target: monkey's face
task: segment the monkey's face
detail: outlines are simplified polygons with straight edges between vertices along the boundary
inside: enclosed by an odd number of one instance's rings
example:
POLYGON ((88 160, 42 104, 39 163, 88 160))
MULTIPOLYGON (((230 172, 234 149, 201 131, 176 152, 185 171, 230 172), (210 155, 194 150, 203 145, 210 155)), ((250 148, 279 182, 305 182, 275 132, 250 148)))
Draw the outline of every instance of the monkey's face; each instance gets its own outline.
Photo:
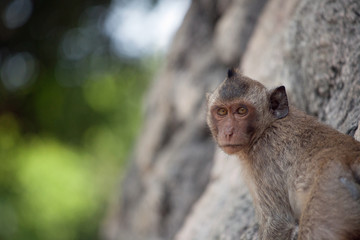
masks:
POLYGON ((286 117, 288 113, 288 108, 286 92, 283 86, 269 92, 263 85, 256 81, 241 75, 235 69, 230 69, 225 80, 212 94, 208 95, 208 111, 207 122, 214 137, 220 147, 228 154, 233 154, 250 147, 251 143, 256 137, 261 135, 263 130, 274 121, 286 117))
POLYGON ((256 115, 255 108, 249 103, 243 102, 235 102, 224 104, 215 104, 209 109, 210 115, 208 120, 210 128, 215 139, 222 150, 228 154, 233 154, 240 151, 250 144, 249 143, 255 130, 255 123, 256 115))

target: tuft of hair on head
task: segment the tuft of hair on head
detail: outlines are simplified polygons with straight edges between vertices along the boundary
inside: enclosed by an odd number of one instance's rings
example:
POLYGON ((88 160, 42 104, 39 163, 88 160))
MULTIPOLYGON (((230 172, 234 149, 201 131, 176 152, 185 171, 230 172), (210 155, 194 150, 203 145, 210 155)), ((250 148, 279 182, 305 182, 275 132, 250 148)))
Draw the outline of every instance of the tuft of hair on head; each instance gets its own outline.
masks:
POLYGON ((235 68, 229 68, 227 72, 227 78, 231 78, 237 74, 237 72, 235 68))

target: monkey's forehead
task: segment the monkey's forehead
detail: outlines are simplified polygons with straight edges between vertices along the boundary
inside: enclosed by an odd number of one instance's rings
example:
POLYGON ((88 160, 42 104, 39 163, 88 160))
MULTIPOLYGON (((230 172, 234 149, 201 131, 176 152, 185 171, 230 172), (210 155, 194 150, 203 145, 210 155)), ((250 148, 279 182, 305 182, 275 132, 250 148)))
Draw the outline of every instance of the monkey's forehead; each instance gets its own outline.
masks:
POLYGON ((214 92, 210 95, 209 99, 209 106, 217 102, 229 103, 230 102, 241 100, 247 101, 251 103, 256 104, 260 102, 265 100, 267 95, 267 89, 260 83, 256 81, 246 77, 242 76, 238 76, 234 78, 228 78, 224 80, 214 92))
POLYGON ((249 90, 250 86, 248 82, 238 78, 228 78, 221 84, 218 90, 218 98, 224 101, 230 101, 246 96, 249 90))

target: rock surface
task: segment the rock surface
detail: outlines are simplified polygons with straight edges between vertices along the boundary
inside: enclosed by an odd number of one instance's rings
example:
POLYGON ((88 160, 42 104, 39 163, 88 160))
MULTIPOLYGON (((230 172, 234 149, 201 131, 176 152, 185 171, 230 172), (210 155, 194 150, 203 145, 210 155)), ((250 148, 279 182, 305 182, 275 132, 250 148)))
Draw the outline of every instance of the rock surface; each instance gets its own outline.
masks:
POLYGON ((155 80, 146 101, 145 123, 136 145, 118 203, 112 208, 103 229, 105 240, 138 240, 146 239, 209 240, 255 239, 257 227, 250 197, 241 176, 241 167, 237 160, 225 155, 216 149, 205 123, 205 92, 213 90, 224 78, 227 67, 239 65, 246 75, 261 81, 267 86, 285 85, 292 103, 342 132, 359 137, 360 101, 360 3, 356 0, 321 0, 317 1, 297 0, 202 0, 193 2, 181 27, 175 37, 166 64, 155 80))

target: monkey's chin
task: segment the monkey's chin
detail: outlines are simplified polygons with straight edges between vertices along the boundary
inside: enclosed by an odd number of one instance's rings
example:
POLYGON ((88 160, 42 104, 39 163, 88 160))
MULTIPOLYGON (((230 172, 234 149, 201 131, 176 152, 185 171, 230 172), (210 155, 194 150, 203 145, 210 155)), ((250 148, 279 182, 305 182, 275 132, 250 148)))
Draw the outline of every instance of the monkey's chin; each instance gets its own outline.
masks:
POLYGON ((226 145, 221 145, 220 148, 227 154, 231 155, 237 153, 243 149, 243 145, 235 144, 228 144, 226 145))

